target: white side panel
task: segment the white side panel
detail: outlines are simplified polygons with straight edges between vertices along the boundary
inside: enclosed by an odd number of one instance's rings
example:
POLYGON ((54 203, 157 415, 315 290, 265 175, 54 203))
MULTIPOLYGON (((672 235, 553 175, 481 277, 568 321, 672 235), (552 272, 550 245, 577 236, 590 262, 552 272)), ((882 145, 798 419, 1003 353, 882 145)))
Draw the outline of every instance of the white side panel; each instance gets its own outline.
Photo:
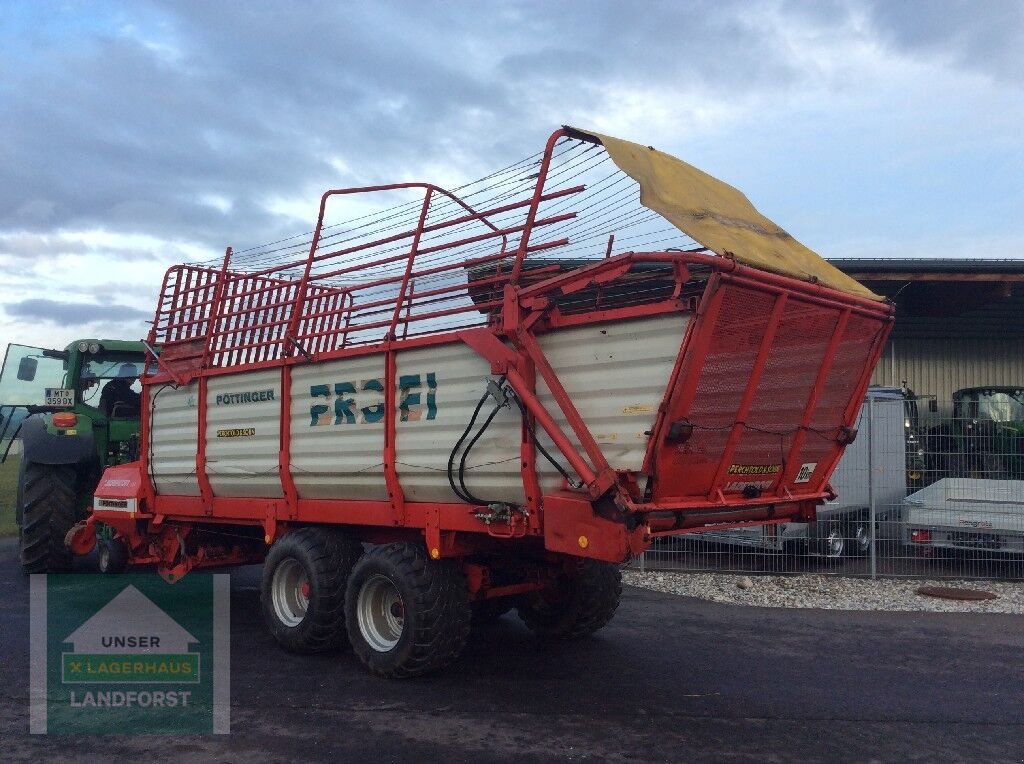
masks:
MULTIPOLYGON (((539 338, 542 349, 613 468, 640 470, 648 437, 681 346, 688 318, 680 313, 619 323, 594 325, 553 332, 539 338)), ((421 421, 398 422, 397 452, 405 495, 412 501, 457 501, 448 483, 447 468, 449 453, 465 429, 491 375, 490 366, 466 346, 460 344, 409 351, 398 356, 399 375, 435 373, 436 379, 434 420, 427 421, 426 381, 415 391, 421 393, 421 421)), ((519 460, 520 416, 515 408, 502 409, 469 454, 465 472, 467 488, 479 498, 494 501, 522 502, 524 498, 519 460)), ((562 476, 538 453, 537 466, 543 491, 556 490, 562 485, 562 476)), ((539 397, 573 441, 572 432, 543 382, 538 380, 539 397)), ((546 435, 538 430, 539 440, 562 465, 565 461, 546 435)), ((494 408, 492 399, 485 402, 470 437, 494 408)))
POLYGON ((200 492, 196 475, 196 465, 198 422, 198 383, 194 382, 189 385, 175 389, 169 386, 150 388, 151 400, 150 435, 150 470, 153 476, 157 493, 163 495, 199 496, 200 492))
MULTIPOLYGON (((487 380, 492 378, 489 364, 462 342, 402 352, 397 356, 398 377, 419 377, 419 385, 408 385, 398 396, 399 407, 396 443, 398 470, 407 500, 449 502, 459 501, 449 485, 447 467, 450 453, 471 420, 474 409, 487 388, 487 380), (407 401, 406 411, 400 410, 403 395, 407 401), (433 389, 428 374, 432 374, 436 384, 433 389)), ((524 497, 520 465, 521 417, 517 407, 509 407, 500 411, 470 452, 466 463, 465 482, 471 493, 484 500, 523 503, 524 497)), ((488 399, 483 405, 467 441, 474 436, 494 408, 494 399, 488 399)))
POLYGON ((292 473, 300 498, 387 500, 382 462, 384 438, 383 391, 374 389, 384 376, 384 356, 379 354, 293 367, 290 415, 292 473))
MULTIPOLYGON (((687 316, 670 315, 567 329, 539 338, 545 353, 613 468, 639 470, 648 441, 645 432, 652 427, 687 326, 687 316)), ((382 462, 384 438, 383 354, 294 367, 289 411, 292 473, 301 498, 387 500, 382 462)), ((396 401, 398 471, 406 498, 411 501, 456 501, 447 477, 448 456, 469 423, 491 376, 489 365, 461 342, 402 352, 396 360, 400 383, 396 401)), ((209 383, 207 456, 209 478, 217 496, 282 496, 278 467, 280 387, 279 370, 212 378, 209 383), (216 397, 247 395, 244 399, 216 397)), ((157 400, 154 431, 156 484, 162 493, 199 495, 194 472, 197 422, 196 385, 183 390, 165 390, 157 400)), ((520 419, 518 408, 501 409, 469 455, 464 474, 468 490, 487 501, 524 501, 519 459, 520 419)), ((558 489, 563 478, 540 456, 537 461, 544 491, 558 489)), ((572 440, 571 431, 543 383, 538 383, 540 397, 572 440)), ((470 438, 494 409, 490 398, 482 406, 470 438)), ((541 441, 560 462, 565 461, 542 432, 541 441)))
POLYGON ((208 478, 215 496, 276 498, 283 496, 279 470, 281 391, 279 368, 263 371, 209 378, 207 390, 206 460, 208 478))
MULTIPOLYGON (((545 355, 613 469, 639 471, 648 442, 647 431, 651 430, 680 349, 689 319, 686 314, 670 314, 643 319, 591 325, 543 335, 538 338, 545 355)), ((538 397, 572 441, 582 451, 568 424, 543 381, 538 377, 538 397)), ((564 478, 538 453, 537 465, 543 492, 558 490, 564 478)), ((538 428, 539 441, 560 464, 568 466, 547 435, 538 428)))

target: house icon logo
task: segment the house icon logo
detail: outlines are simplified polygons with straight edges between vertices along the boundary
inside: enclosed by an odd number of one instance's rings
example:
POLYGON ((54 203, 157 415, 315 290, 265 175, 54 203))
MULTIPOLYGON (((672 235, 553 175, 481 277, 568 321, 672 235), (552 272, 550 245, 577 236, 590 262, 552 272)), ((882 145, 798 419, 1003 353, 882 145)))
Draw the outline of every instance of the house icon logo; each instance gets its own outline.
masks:
POLYGON ((153 571, 112 575, 48 574, 30 577, 30 636, 29 731, 34 734, 228 734, 230 730, 230 575, 194 572, 170 584, 153 571))
POLYGON ((65 638, 64 642, 72 646, 72 651, 62 653, 62 680, 63 684, 86 683, 198 683, 200 679, 200 655, 189 647, 199 641, 135 587, 130 584, 78 628, 65 638))

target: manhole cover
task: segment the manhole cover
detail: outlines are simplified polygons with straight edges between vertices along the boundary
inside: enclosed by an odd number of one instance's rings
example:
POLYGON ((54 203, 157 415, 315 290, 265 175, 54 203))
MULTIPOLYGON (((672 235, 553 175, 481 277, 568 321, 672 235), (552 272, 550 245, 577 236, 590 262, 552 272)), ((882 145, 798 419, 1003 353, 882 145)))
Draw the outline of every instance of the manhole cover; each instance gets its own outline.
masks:
POLYGON ((981 590, 946 587, 923 586, 917 589, 918 594, 926 596, 953 600, 972 601, 991 600, 997 598, 997 595, 991 592, 981 590))

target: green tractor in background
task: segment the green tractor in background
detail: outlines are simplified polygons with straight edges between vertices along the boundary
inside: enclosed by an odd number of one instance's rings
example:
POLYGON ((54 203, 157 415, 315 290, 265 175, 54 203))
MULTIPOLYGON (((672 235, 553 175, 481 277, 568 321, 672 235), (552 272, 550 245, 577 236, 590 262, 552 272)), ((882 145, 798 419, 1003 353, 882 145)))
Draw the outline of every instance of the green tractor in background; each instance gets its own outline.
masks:
MULTIPOLYGON (((63 543, 67 532, 90 512, 94 490, 105 467, 138 459, 138 438, 140 419, 139 376, 144 368, 146 349, 142 342, 86 339, 71 343, 62 351, 10 344, 0 374, 0 399, 6 416, 0 426, 0 450, 5 461, 15 438, 20 435, 22 446, 15 511, 19 529, 20 563, 26 573, 62 572, 71 569, 72 556, 63 543)), ((109 556, 114 545, 100 545, 100 570, 116 569, 120 563, 109 556)))
POLYGON ((960 389, 953 393, 953 417, 951 422, 931 430, 928 439, 928 451, 936 475, 994 479, 1024 479, 1024 388, 1013 386, 985 386, 960 389))

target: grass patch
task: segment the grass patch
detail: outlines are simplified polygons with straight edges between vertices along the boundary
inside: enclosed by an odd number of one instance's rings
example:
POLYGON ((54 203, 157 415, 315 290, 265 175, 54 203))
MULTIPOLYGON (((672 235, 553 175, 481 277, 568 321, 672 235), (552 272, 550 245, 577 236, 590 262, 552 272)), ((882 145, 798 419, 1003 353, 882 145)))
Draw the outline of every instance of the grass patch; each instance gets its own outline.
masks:
POLYGON ((20 457, 12 454, 8 458, 6 462, 0 465, 0 538, 16 536, 18 531, 15 519, 15 505, 20 457))

